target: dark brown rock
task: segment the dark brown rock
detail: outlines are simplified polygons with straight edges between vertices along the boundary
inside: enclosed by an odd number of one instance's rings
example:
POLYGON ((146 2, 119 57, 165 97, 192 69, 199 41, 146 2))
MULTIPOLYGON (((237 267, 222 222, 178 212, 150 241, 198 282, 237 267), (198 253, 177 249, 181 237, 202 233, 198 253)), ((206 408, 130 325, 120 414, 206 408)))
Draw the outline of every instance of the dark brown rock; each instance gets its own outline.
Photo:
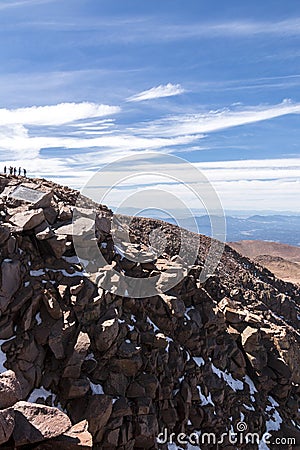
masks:
POLYGON ((14 408, 15 416, 15 427, 13 432, 13 436, 16 446, 18 446, 40 442, 44 440, 53 438, 62 434, 71 428, 71 423, 68 417, 58 409, 42 405, 28 403, 23 401, 15 404, 14 408))
POLYGON ((15 374, 12 370, 8 370, 0 374, 0 409, 8 408, 8 407, 12 406, 17 402, 22 399, 22 390, 19 382, 15 374))
POLYGON ((95 442, 101 442, 103 435, 105 431, 105 426, 108 421, 112 411, 112 399, 105 395, 93 395, 89 400, 89 402, 84 414, 89 424, 89 430, 93 437, 95 442))
POLYGON ((70 430, 64 433, 60 436, 56 438, 50 440, 41 444, 36 447, 37 450, 78 450, 88 450, 93 448, 93 444, 92 437, 88 430, 88 424, 86 420, 83 420, 70 428, 70 430))
POLYGON ((12 408, 7 408, 9 409, 0 410, 0 445, 8 441, 10 438, 13 432, 15 424, 15 419, 14 412, 12 408))

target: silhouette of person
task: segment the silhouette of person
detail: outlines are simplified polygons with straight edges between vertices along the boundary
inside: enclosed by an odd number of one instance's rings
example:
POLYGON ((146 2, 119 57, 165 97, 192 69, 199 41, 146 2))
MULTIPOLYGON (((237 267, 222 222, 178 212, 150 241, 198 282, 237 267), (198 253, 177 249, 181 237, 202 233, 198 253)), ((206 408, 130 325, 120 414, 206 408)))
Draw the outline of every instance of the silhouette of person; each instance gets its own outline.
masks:
POLYGON ((10 175, 14 174, 13 173, 13 168, 11 165, 9 168, 10 175))
POLYGON ((21 174, 21 167, 19 167, 18 172, 19 177, 21 174))
POLYGON ((7 167, 5 165, 4 167, 4 172, 5 176, 7 172, 7 167))
POLYGON ((13 170, 14 176, 16 176, 17 170, 15 166, 13 170))
POLYGON ((25 178, 27 173, 26 169, 23 169, 24 176, 25 178))

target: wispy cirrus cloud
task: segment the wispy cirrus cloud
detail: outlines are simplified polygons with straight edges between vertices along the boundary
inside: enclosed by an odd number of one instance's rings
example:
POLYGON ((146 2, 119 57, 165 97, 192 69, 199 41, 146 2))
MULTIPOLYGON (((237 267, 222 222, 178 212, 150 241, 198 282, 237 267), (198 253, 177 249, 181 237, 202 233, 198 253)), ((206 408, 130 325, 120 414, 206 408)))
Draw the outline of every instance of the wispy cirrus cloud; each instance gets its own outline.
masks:
POLYGON ((134 95, 128 98, 127 99, 128 102, 138 102, 155 99, 166 97, 176 96, 186 92, 185 89, 182 88, 180 84, 176 84, 168 83, 165 85, 160 85, 144 91, 134 95))
MULTIPOLYGON (((166 18, 154 16, 146 16, 124 17, 113 17, 89 18, 89 20, 82 18, 72 22, 61 21, 59 18, 55 21, 44 20, 38 21, 20 21, 17 25, 23 27, 46 28, 52 30, 56 30, 65 29, 69 31, 75 30, 86 31, 97 31, 97 36, 105 41, 114 42, 120 41, 133 42, 153 42, 172 41, 205 38, 239 37, 274 36, 287 37, 300 35, 300 16, 290 17, 284 20, 247 20, 205 21, 192 21, 188 23, 183 21, 171 22, 166 18)), ((16 5, 45 3, 58 0, 23 0, 11 2, 11 6, 16 5)), ((1 7, 4 9, 10 7, 8 2, 1 7)))
POLYGON ((114 106, 85 102, 80 103, 62 103, 54 105, 36 106, 14 109, 8 109, 4 108, 0 109, 0 126, 14 125, 14 124, 47 126, 48 125, 62 125, 79 120, 98 117, 106 116, 118 113, 121 110, 119 106, 114 106))
POLYGON ((243 106, 232 109, 228 108, 220 110, 212 110, 207 112, 185 115, 178 115, 160 119, 144 125, 145 126, 139 130, 146 134, 150 134, 154 136, 163 134, 166 136, 174 136, 198 134, 208 133, 220 130, 267 120, 290 114, 300 114, 300 103, 293 103, 290 99, 286 99, 278 105, 260 105, 252 107, 247 107, 243 106))
MULTIPOLYGON (((2 153, 8 151, 9 157, 19 158, 22 151, 28 152, 28 157, 36 157, 41 149, 59 148, 64 149, 85 149, 78 156, 80 162, 94 165, 93 160, 97 151, 98 162, 102 152, 109 151, 113 157, 121 151, 131 151, 161 149, 171 152, 203 140, 206 134, 221 130, 271 119, 289 114, 300 114, 300 104, 286 100, 276 105, 260 105, 253 107, 238 106, 221 110, 214 110, 187 115, 181 114, 147 122, 141 122, 131 126, 107 119, 102 120, 99 118, 120 112, 119 106, 100 105, 92 103, 70 103, 14 109, 0 109, 0 132, 2 153)), ((77 156, 73 157, 71 151, 70 156, 75 164, 77 156)))
POLYGON ((58 0, 21 0, 17 1, 3 0, 0 4, 0 10, 4 10, 12 8, 16 8, 25 6, 25 7, 42 4, 53 2, 58 0))

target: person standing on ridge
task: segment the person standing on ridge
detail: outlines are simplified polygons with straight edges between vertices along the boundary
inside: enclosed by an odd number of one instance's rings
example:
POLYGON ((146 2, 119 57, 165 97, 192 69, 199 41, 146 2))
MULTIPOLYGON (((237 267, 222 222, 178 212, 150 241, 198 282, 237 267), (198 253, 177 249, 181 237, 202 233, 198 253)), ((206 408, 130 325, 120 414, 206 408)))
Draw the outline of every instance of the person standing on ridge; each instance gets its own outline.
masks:
POLYGON ((27 172, 26 169, 23 169, 24 178, 25 177, 26 177, 27 172))
POLYGON ((8 167, 4 166, 4 173, 6 176, 7 172, 7 168, 8 167))
POLYGON ((21 176, 21 167, 19 167, 18 171, 18 175, 21 176))
POLYGON ((9 170, 10 175, 14 174, 13 173, 13 167, 11 166, 10 165, 9 170))
POLYGON ((14 167, 13 172, 14 176, 16 176, 17 171, 16 167, 14 167))

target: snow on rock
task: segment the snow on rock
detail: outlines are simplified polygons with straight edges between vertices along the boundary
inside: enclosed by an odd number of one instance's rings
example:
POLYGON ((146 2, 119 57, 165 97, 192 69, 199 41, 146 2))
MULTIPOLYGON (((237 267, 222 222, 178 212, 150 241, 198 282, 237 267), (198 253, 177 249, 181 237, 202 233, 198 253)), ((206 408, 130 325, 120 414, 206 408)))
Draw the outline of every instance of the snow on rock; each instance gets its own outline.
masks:
POLYGON ((255 403, 255 399, 254 395, 257 391, 257 390, 251 378, 247 375, 244 377, 244 381, 248 384, 250 392, 250 397, 253 403, 254 401, 255 403))
POLYGON ((200 366, 205 365, 205 362, 203 358, 201 357, 193 357, 194 362, 199 366, 197 367, 202 367, 200 366))
POLYGON ((223 370, 216 368, 212 362, 211 364, 212 370, 219 378, 223 378, 223 379, 235 392, 238 390, 242 390, 244 389, 244 385, 242 381, 234 379, 230 373, 222 371, 223 370))
POLYGON ((36 277, 40 276, 45 275, 45 271, 43 269, 39 269, 37 270, 31 270, 30 272, 30 276, 36 277))
POLYGON ((267 406, 266 408, 266 412, 270 418, 266 423, 266 428, 267 432, 274 431, 278 431, 282 422, 282 419, 279 413, 276 408, 280 405, 272 398, 274 397, 269 396, 268 399, 271 404, 271 406, 267 406))
POLYGON ((42 385, 40 388, 37 388, 32 391, 27 401, 31 403, 37 403, 35 402, 39 399, 37 398, 42 398, 46 400, 49 396, 51 396, 52 404, 51 406, 53 406, 53 401, 52 397, 53 395, 50 391, 46 390, 42 385))
POLYGON ((5 363, 6 359, 6 354, 2 351, 1 347, 4 342, 7 342, 4 340, 0 340, 0 373, 1 373, 7 370, 4 366, 3 364, 5 363))
POLYGON ((215 406, 211 398, 211 392, 206 398, 205 396, 202 392, 201 390, 201 386, 198 385, 197 387, 199 395, 201 401, 201 405, 204 406, 211 404, 213 406, 215 406))
POLYGON ((38 312, 35 317, 36 320, 38 325, 40 325, 42 321, 41 318, 40 312, 38 312))
POLYGON ((104 394, 103 388, 101 384, 95 384, 90 381, 90 386, 93 393, 93 394, 97 395, 104 394))
POLYGON ((159 328, 153 323, 149 317, 147 317, 147 321, 151 326, 152 324, 152 326, 154 330, 154 332, 159 331, 159 328))

